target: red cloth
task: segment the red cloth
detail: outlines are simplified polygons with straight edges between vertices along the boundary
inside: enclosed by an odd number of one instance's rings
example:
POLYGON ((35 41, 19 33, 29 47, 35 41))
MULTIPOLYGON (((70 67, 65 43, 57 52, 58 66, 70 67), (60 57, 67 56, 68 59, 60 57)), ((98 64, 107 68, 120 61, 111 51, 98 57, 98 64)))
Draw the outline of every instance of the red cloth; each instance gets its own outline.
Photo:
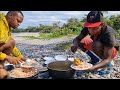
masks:
POLYGON ((112 58, 113 58, 118 55, 118 52, 114 46, 112 50, 113 51, 111 59, 112 58))
MULTIPOLYGON (((90 38, 86 37, 83 39, 85 43, 84 48, 86 48, 88 50, 92 50, 92 46, 93 40, 90 38)), ((117 52, 116 48, 113 47, 112 51, 113 51, 111 59, 112 57, 112 59, 118 54, 118 50, 117 52)))

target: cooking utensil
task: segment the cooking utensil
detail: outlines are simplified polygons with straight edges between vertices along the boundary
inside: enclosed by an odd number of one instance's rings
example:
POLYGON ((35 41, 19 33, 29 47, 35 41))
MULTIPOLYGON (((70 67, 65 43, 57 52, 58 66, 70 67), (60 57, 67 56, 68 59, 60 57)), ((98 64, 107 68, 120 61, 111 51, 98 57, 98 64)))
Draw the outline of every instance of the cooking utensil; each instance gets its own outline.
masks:
POLYGON ((73 63, 70 61, 56 61, 49 63, 47 66, 49 74, 52 78, 66 78, 64 79, 72 78, 75 73, 75 72, 76 71, 69 66, 73 63))
POLYGON ((10 70, 8 75, 7 78, 12 79, 37 79, 38 75, 39 75, 39 71, 34 75, 30 77, 21 78, 21 77, 18 78, 10 76, 9 74, 12 72, 10 70))
MULTIPOLYGON (((47 71, 48 70, 47 67, 43 67, 42 65, 37 62, 33 65, 35 66, 30 68, 36 68, 38 70, 36 74, 30 77, 23 78, 19 78, 11 77, 9 74, 8 78, 13 79, 36 79, 38 77, 39 73, 42 73, 47 71)), ((24 67, 20 67, 18 68, 22 68, 26 69, 24 68, 28 69, 29 72, 29 68, 24 67)), ((11 69, 9 72, 10 74, 11 69)), ((12 71, 14 69, 13 67, 12 71)))
POLYGON ((14 65, 10 64, 6 65, 5 64, 5 68, 8 72, 9 71, 15 68, 14 65))
POLYGON ((46 61, 43 63, 47 64, 56 60, 55 59, 54 57, 44 57, 43 59, 46 61))
MULTIPOLYGON (((40 67, 41 68, 35 68, 37 69, 37 73, 36 71, 35 75, 28 77, 21 78, 23 77, 21 77, 17 78, 13 76, 10 76, 10 72, 11 73, 13 69, 9 71, 9 73, 8 78, 11 79, 37 79, 37 78, 40 72, 41 73, 47 71, 47 68, 41 66, 43 65, 40 65, 40 67)), ((15 68, 14 67, 14 69, 15 69, 15 68)), ((22 69, 23 69, 23 68, 22 67, 22 69)))

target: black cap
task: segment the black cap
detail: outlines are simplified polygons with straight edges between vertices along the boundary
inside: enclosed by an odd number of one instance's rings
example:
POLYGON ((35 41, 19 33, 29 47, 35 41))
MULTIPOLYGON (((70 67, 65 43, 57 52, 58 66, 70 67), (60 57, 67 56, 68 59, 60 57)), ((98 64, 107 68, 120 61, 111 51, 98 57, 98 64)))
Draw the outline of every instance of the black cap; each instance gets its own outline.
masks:
POLYGON ((102 23, 103 19, 103 15, 102 12, 98 11, 92 11, 88 13, 87 18, 87 22, 83 25, 86 27, 94 27, 98 26, 102 23))

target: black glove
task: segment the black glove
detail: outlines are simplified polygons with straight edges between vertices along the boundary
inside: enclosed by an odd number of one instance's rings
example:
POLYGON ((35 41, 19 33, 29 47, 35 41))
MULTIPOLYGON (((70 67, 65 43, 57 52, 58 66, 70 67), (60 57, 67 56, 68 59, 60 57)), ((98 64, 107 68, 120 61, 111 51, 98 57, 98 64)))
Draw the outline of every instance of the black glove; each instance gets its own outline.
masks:
POLYGON ((74 54, 76 52, 78 47, 76 46, 72 46, 71 49, 71 50, 74 54))

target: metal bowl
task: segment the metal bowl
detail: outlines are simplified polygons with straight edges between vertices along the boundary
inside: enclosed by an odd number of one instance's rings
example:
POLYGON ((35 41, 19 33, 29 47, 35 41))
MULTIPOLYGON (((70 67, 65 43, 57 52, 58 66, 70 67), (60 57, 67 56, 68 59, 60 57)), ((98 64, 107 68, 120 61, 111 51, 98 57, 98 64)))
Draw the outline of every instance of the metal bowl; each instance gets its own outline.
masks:
MULTIPOLYGON (((37 79, 40 73, 46 72, 48 70, 47 67, 44 67, 40 63, 39 66, 35 66, 34 68, 36 68, 38 70, 36 74, 30 77, 25 77, 25 78, 16 78, 9 75, 8 76, 9 79, 37 79)), ((25 69, 24 67, 18 67, 18 68, 24 68, 25 69)), ((13 70, 14 68, 9 71, 10 74, 11 70, 13 70)), ((27 69, 27 68, 26 69, 27 69)))
POLYGON ((70 67, 72 63, 71 61, 56 61, 49 63, 47 66, 49 74, 52 78, 62 78, 66 79, 71 78, 74 76, 75 72, 75 70, 70 67))
POLYGON ((14 65, 10 64, 6 65, 5 64, 5 68, 8 72, 9 71, 15 68, 14 65))
POLYGON ((22 77, 17 78, 9 75, 10 74, 12 70, 11 71, 10 70, 7 78, 12 79, 37 79, 38 75, 40 72, 38 70, 37 73, 35 75, 28 77, 20 78, 22 77))

